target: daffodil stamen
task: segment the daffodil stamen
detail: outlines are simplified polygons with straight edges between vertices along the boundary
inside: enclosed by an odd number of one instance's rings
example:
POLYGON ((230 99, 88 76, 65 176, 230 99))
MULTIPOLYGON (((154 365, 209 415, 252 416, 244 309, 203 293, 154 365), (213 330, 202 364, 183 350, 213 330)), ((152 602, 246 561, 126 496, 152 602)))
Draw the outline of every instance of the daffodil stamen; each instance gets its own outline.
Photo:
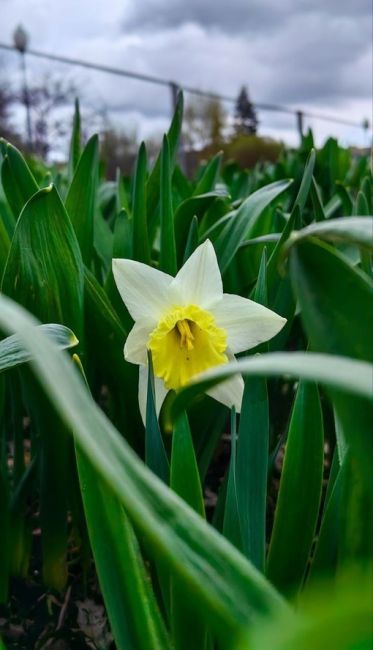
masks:
POLYGON ((193 349, 194 345, 193 346, 194 337, 191 331, 191 322, 185 319, 176 323, 176 327, 180 335, 180 346, 185 348, 189 351, 193 349))
POLYGON ((161 378, 168 389, 176 390, 187 384, 194 376, 210 368, 227 362, 229 357, 225 354, 227 347, 227 333, 221 328, 217 327, 214 317, 211 313, 195 305, 177 306, 170 309, 159 322, 149 337, 148 346, 152 353, 154 372, 155 376, 161 378))

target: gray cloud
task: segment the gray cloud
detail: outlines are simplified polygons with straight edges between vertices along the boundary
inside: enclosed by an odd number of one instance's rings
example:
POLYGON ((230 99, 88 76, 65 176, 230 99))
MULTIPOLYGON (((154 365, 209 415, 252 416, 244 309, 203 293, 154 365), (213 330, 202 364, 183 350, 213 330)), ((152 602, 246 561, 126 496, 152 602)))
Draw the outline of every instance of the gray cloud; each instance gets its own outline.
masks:
POLYGON ((370 0, 288 0, 284 0, 280 3, 276 0, 232 0, 228 3, 224 0, 187 0, 142 0, 142 2, 134 1, 127 11, 123 22, 125 30, 143 31, 175 28, 187 23, 194 23, 202 26, 207 30, 214 28, 230 34, 239 34, 245 33, 255 34, 260 30, 262 34, 277 30, 299 15, 317 14, 321 17, 333 18, 337 17, 359 17, 363 19, 370 16, 372 9, 370 0))
POLYGON ((372 9, 370 0, 284 0, 280 3, 276 0, 233 0, 229 2, 202 0, 144 0, 140 3, 132 4, 124 19, 124 35, 135 31, 143 34, 147 49, 157 40, 158 46, 152 54, 153 65, 186 85, 194 79, 194 84, 225 93, 236 93, 241 83, 248 83, 254 100, 304 105, 322 102, 343 104, 343 99, 350 96, 365 98, 370 97, 372 23, 371 18, 372 9))
POLYGON ((256 45, 256 54, 264 66, 272 70, 271 83, 264 90, 266 96, 276 96, 280 102, 304 104, 323 101, 328 102, 334 97, 339 103, 343 98, 354 97, 371 98, 371 68, 370 25, 365 21, 360 22, 339 16, 325 22, 320 14, 315 13, 311 15, 303 14, 286 27, 284 32, 278 32, 272 41, 270 49, 263 42, 256 45))
MULTIPOLYGON (((49 0, 1 0, 0 40, 10 42, 12 32, 21 16, 31 37, 31 46, 43 50, 174 80, 182 84, 235 97, 241 85, 248 85, 253 101, 278 103, 332 113, 358 120, 371 113, 371 0, 229 0, 127 0, 111 0, 105 3, 100 0, 66 0, 55 5, 51 16, 49 0)), ((53 65, 53 69, 62 75, 69 74, 80 85, 82 97, 88 104, 113 107, 112 118, 123 124, 127 113, 146 116, 147 124, 169 118, 171 100, 169 89, 93 72, 53 65)), ((264 112, 260 117, 264 130, 272 126, 272 132, 287 133, 294 122, 293 118, 264 112)), ((44 64, 29 57, 29 79, 40 77, 44 64)), ((9 78, 18 68, 18 60, 11 63, 9 54, 9 78)))
POLYGON ((140 3, 133 4, 124 19, 124 29, 141 31, 146 30, 172 29, 187 23, 191 23, 202 26, 206 30, 217 28, 224 32, 232 34, 244 31, 255 31, 259 29, 268 29, 281 26, 286 19, 289 12, 289 0, 285 0, 282 4, 267 0, 234 0, 230 2, 203 0, 171 0, 146 0, 140 3))

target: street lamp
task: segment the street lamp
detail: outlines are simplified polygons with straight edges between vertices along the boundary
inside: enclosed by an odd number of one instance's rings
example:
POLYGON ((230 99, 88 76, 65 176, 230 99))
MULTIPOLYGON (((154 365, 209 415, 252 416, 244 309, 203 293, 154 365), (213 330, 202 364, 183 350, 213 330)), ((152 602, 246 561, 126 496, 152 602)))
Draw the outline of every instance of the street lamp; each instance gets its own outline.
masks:
POLYGON ((28 145, 30 150, 32 149, 32 131, 31 124, 30 103, 30 99, 27 82, 26 67, 26 60, 25 55, 29 39, 28 40, 28 35, 21 25, 19 25, 14 32, 13 39, 14 46, 20 54, 21 58, 21 70, 23 82, 23 101, 26 111, 26 128, 28 145))

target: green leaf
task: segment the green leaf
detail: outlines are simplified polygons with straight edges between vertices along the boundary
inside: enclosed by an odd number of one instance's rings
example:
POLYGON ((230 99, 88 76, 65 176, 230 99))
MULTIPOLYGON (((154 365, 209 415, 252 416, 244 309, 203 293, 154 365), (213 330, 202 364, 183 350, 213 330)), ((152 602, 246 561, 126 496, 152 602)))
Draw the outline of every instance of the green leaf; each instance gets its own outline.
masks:
POLYGON ((242 242, 247 236, 249 231, 260 217, 265 208, 273 202, 281 194, 288 189, 292 181, 284 180, 272 183, 258 190, 248 197, 242 204, 233 218, 228 221, 225 225, 215 241, 214 245, 222 275, 224 274, 242 242))
POLYGON ((344 573, 337 589, 332 581, 326 581, 313 587, 299 604, 296 612, 276 617, 269 623, 265 621, 258 624, 251 632, 234 650, 297 650, 314 650, 318 649, 339 650, 369 650, 373 644, 372 621, 373 584, 371 567, 365 566, 365 573, 352 571, 344 573))
POLYGON ((145 440, 145 461, 148 467, 162 480, 168 485, 169 484, 170 470, 169 463, 162 437, 157 417, 155 401, 155 392, 153 368, 151 353, 148 351, 148 375, 147 392, 146 415, 145 440))
POLYGON ((316 221, 321 222, 325 220, 326 216, 322 202, 319 188, 316 181, 313 176, 310 189, 310 193, 314 211, 316 221))
POLYGON ((103 276, 109 273, 111 267, 113 246, 113 233, 108 223, 99 210, 95 210, 94 219, 94 252, 96 255, 96 259, 100 260, 102 268, 103 276))
MULTIPOLYGON (((132 249, 133 241, 132 222, 125 210, 120 210, 115 220, 114 228, 113 247, 112 258, 128 259, 132 259, 132 249)), ((127 331, 131 329, 133 321, 118 291, 114 278, 111 265, 110 266, 105 285, 105 290, 116 313, 127 331)))
MULTIPOLYGON (((170 153, 170 168, 173 169, 175 164, 179 141, 181 132, 183 111, 183 96, 181 92, 178 95, 177 103, 171 124, 167 135, 170 153)), ((161 167, 160 158, 161 154, 159 154, 147 181, 146 188, 146 210, 149 220, 156 209, 159 200, 160 182, 160 173, 161 167)))
POLYGON ((265 246, 263 249, 257 280, 253 292, 252 299, 256 302, 261 304, 264 306, 268 306, 268 300, 267 277, 267 250, 265 246))
POLYGON ((250 377, 246 378, 239 428, 239 435, 237 447, 236 480, 238 508, 243 546, 243 551, 248 558, 260 571, 264 572, 266 532, 266 508, 268 461, 269 433, 268 399, 266 381, 260 378, 250 377))
MULTIPOLYGON (((60 323, 70 327, 82 341, 83 337, 83 267, 78 244, 71 224, 56 189, 52 186, 35 193, 24 207, 17 223, 3 278, 2 290, 36 313, 42 321, 60 323)), ((72 444, 64 424, 24 370, 24 390, 28 400, 28 409, 33 419, 35 428, 40 436, 40 491, 43 563, 43 574, 46 584, 58 590, 64 589, 67 577, 66 555, 67 549, 67 506, 66 475, 74 476, 74 469, 71 465, 72 444)))
MULTIPOLYGON (((2 415, 8 431, 4 431, 11 442, 13 449, 12 470, 10 475, 8 455, 4 444, 2 448, 0 471, 3 481, 2 508, 7 510, 2 512, 8 523, 8 530, 4 537, 2 551, 2 562, 4 566, 2 580, 6 579, 6 574, 10 572, 14 576, 24 578, 28 573, 30 561, 31 541, 31 532, 27 515, 27 495, 22 495, 22 486, 26 476, 25 466, 24 439, 24 424, 23 420, 24 404, 22 393, 22 387, 19 373, 10 373, 6 381, 7 393, 7 413, 5 409, 5 382, 1 382, 2 392, 2 415), (21 497, 15 502, 17 494, 21 497), (8 411, 10 418, 6 417, 8 411)), ((4 591, 4 582, 1 590, 4 591)))
POLYGON ((336 194, 331 197, 331 198, 325 206, 324 209, 326 218, 331 218, 340 208, 342 203, 340 197, 336 194))
MULTIPOLYGON (((13 335, 0 341, 0 372, 13 368, 30 360, 30 356, 24 349, 16 335, 13 335)), ((44 333, 55 342, 58 347, 62 349, 70 348, 75 346, 79 343, 73 332, 68 328, 61 325, 54 324, 40 325, 44 333)))
POLYGON ((312 149, 308 157, 303 174, 301 184, 292 209, 292 213, 297 207, 302 215, 310 190, 312 182, 316 158, 316 153, 314 149, 312 149))
POLYGON ((129 199, 127 189, 127 185, 125 184, 128 179, 123 178, 121 174, 120 168, 117 168, 116 173, 116 185, 117 189, 116 196, 116 209, 118 213, 123 210, 127 213, 131 212, 130 211, 129 199))
POLYGON ((242 538, 240 524, 240 517, 237 493, 236 469, 237 465, 237 446, 236 439, 237 435, 236 428, 236 415, 234 407, 231 412, 231 451, 228 471, 223 522, 223 533, 226 538, 240 550, 242 550, 242 538))
POLYGON ((373 180, 371 174, 370 176, 366 176, 363 180, 361 184, 361 190, 365 197, 368 204, 368 213, 366 214, 372 214, 373 208, 373 180))
MULTIPOLYGON (((172 448, 170 486, 186 503, 202 517, 205 517, 202 489, 188 419, 184 411, 174 424, 172 448)), ((204 616, 195 611, 191 603, 192 593, 180 578, 175 576, 171 581, 171 626, 176 650, 188 650, 192 647, 203 650, 206 638, 206 629, 203 623, 204 616)))
POLYGON ((113 252, 113 258, 132 259, 132 222, 126 210, 120 209, 115 220, 114 229, 113 252))
MULTIPOLYGON (((359 191, 357 196, 355 210, 357 214, 363 215, 367 218, 371 213, 372 215, 372 210, 370 210, 370 206, 372 202, 372 192, 371 190, 369 194, 369 189, 372 190, 372 188, 370 184, 368 179, 364 179, 368 181, 368 187, 365 187, 365 192, 361 190, 359 191)), ((371 253, 370 251, 362 250, 360 254, 361 260, 361 265, 365 272, 371 277, 373 276, 371 253)), ((368 218, 371 223, 371 227, 373 229, 372 218, 368 218)), ((363 187, 366 185, 364 183, 363 187)), ((373 233, 372 238, 373 240, 373 233)))
POLYGON ((373 556, 373 505, 371 484, 367 489, 361 467, 349 449, 344 457, 344 480, 342 485, 341 504, 339 523, 339 534, 338 555, 339 573, 342 566, 361 565, 362 570, 373 556))
POLYGON ((174 218, 175 226, 176 248, 177 246, 178 261, 181 263, 185 249, 188 235, 193 218, 196 217, 200 219, 210 206, 212 206, 214 202, 217 198, 223 198, 227 195, 225 191, 215 190, 202 195, 192 196, 180 203, 175 212, 174 218))
POLYGON ((65 201, 65 207, 75 231, 76 236, 80 247, 84 263, 89 267, 91 263, 93 251, 93 237, 95 205, 98 177, 98 136, 94 135, 87 143, 80 158, 65 201))
POLYGON ((219 152, 209 161, 205 168, 203 173, 196 186, 193 192, 194 196, 202 195, 211 192, 215 189, 215 185, 219 172, 223 155, 222 152, 219 152))
POLYGON ((245 241, 240 245, 240 250, 249 246, 253 246, 259 244, 272 243, 276 243, 280 240, 281 236, 281 233, 271 233, 273 234, 264 235, 250 239, 245 241))
MULTIPOLYGON (((325 244, 314 241, 300 241, 297 245, 292 247, 290 255, 290 271, 294 290, 300 305, 303 324, 313 349, 334 354, 341 354, 369 361, 373 360, 373 342, 371 334, 371 325, 373 317, 373 287, 359 271, 355 269, 336 251, 325 244)), ((347 223, 352 219, 346 219, 347 223)))
POLYGON ((119 500, 102 480, 98 479, 97 474, 83 454, 77 451, 77 459, 83 499, 89 534, 99 580, 116 646, 120 650, 162 650, 169 647, 166 631, 158 610, 148 577, 145 570, 137 541, 130 523, 119 500))
POLYGON ((172 408, 173 417, 176 417, 197 396, 238 373, 249 376, 268 377, 284 376, 318 382, 347 394, 360 396, 366 400, 371 399, 371 381, 372 365, 366 362, 334 355, 300 352, 292 352, 286 353, 276 352, 239 360, 233 363, 228 363, 201 374, 198 379, 181 390, 177 395, 172 408))
MULTIPOLYGON (((0 604, 5 606, 8 602, 8 591, 10 568, 10 555, 11 535, 10 524, 9 501, 9 480, 7 474, 7 470, 5 463, 1 462, 0 469, 0 524, 2 532, 1 547, 1 554, 2 560, 0 563, 0 604)), ((2 416, 3 404, 2 397, 2 393, 0 396, 0 416, 2 416)), ((3 390, 3 383, 0 387, 1 394, 3 390)))
POLYGON ((203 482, 213 457, 226 424, 227 416, 226 407, 205 395, 201 401, 195 405, 197 407, 188 410, 188 416, 191 422, 191 426, 192 430, 198 430, 198 438, 195 442, 196 446, 196 452, 201 479, 203 482))
POLYGON ((145 145, 143 142, 140 147, 137 160, 134 180, 133 201, 132 211, 133 221, 133 249, 134 259, 143 263, 150 264, 150 252, 146 205, 146 188, 147 166, 147 158, 145 145))
POLYGON ((80 112, 79 101, 76 97, 75 102, 73 124, 71 135, 69 151, 68 172, 68 177, 71 182, 75 173, 79 160, 81 152, 81 125, 80 112))
POLYGON ((368 201, 365 194, 361 191, 359 191, 357 196, 356 203, 356 214, 360 215, 364 215, 368 216, 370 213, 369 208, 368 201))
POLYGON ((136 366, 125 361, 123 357, 123 348, 127 332, 103 289, 92 273, 85 269, 84 286, 87 360, 86 365, 88 379, 91 383, 91 375, 95 372, 101 376, 109 389, 112 403, 111 417, 114 422, 135 448, 139 447, 140 433, 143 437, 143 427, 137 406, 138 400, 138 370, 136 366), (97 341, 105 343, 98 346, 97 341))
POLYGON ((297 593, 301 587, 310 554, 318 517, 323 475, 323 456, 324 444, 323 423, 318 391, 314 384, 300 382, 298 389, 289 427, 274 521, 267 561, 267 577, 284 593, 297 593))
MULTIPOLYGON (((297 205, 293 210, 281 234, 280 238, 277 242, 275 247, 268 261, 267 268, 267 277, 268 285, 271 290, 271 293, 274 294, 279 291, 279 285, 282 281, 278 274, 278 269, 284 245, 288 240, 295 228, 300 222, 300 211, 297 205)), ((273 308, 274 306, 275 299, 271 301, 273 308)))
POLYGON ((185 248, 183 260, 183 265, 198 246, 198 219, 196 215, 192 219, 185 248))
POLYGON ((41 438, 40 455, 40 523, 42 531, 41 541, 43 566, 43 581, 45 585, 60 592, 66 587, 68 575, 67 560, 68 532, 67 527, 68 505, 68 492, 66 488, 66 476, 70 482, 76 470, 75 465, 71 465, 71 438, 63 420, 59 417, 52 405, 37 385, 36 387, 32 380, 27 383, 25 390, 29 401, 29 409, 35 429, 41 438))
POLYGON ((336 184, 336 191, 341 201, 343 212, 345 216, 350 216, 353 211, 353 202, 350 194, 346 187, 337 181, 336 184))
POLYGON ((3 277, 2 291, 15 299, 36 315, 43 322, 58 322, 71 328, 79 339, 82 340, 83 270, 80 252, 72 227, 56 189, 51 186, 37 192, 27 203, 21 214, 17 224, 3 277))
MULTIPOLYGON (((13 214, 7 201, 3 189, 1 182, 0 185, 0 222, 2 222, 2 227, 10 240, 12 238, 15 226, 15 219, 13 214)), ((1 137, 0 142, 1 144, 1 137)))
MULTIPOLYGON (((295 227, 301 223, 302 214, 310 189, 313 177, 313 172, 315 164, 315 151, 311 149, 303 174, 301 184, 288 220, 284 228, 280 239, 277 243, 273 252, 268 262, 267 275, 268 273, 268 286, 272 288, 272 292, 284 290, 284 286, 278 287, 278 283, 276 275, 277 267, 283 246, 290 236, 295 227)), ((288 317, 292 311, 291 306, 288 313, 280 311, 283 316, 288 317)), ((271 302, 273 309, 277 305, 278 301, 278 297, 271 302)))
POLYGON ((159 266, 161 270, 171 275, 175 276, 177 271, 176 250, 174 226, 172 202, 171 173, 169 144, 167 137, 165 134, 161 151, 160 192, 160 257, 159 266))
POLYGON ((39 188, 29 168, 18 149, 7 143, 6 156, 3 162, 1 172, 1 178, 5 194, 14 215, 15 219, 17 219, 28 200, 37 192, 39 188))
POLYGON ((2 276, 3 270, 5 266, 10 247, 10 238, 3 222, 0 214, 0 276, 2 276))
POLYGON ((188 198, 192 193, 192 184, 181 169, 179 164, 176 164, 173 171, 172 180, 173 186, 175 190, 179 196, 181 200, 188 198))
POLYGON ((310 225, 298 231, 291 234, 285 247, 286 254, 292 246, 306 239, 313 237, 327 241, 337 242, 335 243, 344 242, 357 245, 368 250, 373 250, 373 217, 359 216, 353 216, 355 217, 332 219, 310 225))
POLYGON ((371 433, 371 424, 373 416, 373 406, 372 393, 369 401, 358 397, 354 399, 350 396, 345 395, 333 390, 331 394, 340 426, 343 432, 343 438, 354 457, 354 461, 358 463, 360 474, 364 476, 365 488, 370 493, 370 507, 373 507, 373 485, 371 479, 371 469, 373 461, 373 439, 371 433))
POLYGON ((123 505, 136 528, 144 535, 152 552, 162 559, 172 572, 193 589, 193 604, 196 609, 203 606, 207 624, 227 646, 256 616, 280 612, 285 605, 282 599, 266 580, 230 545, 199 516, 152 474, 136 456, 99 408, 93 403, 80 378, 62 352, 57 350, 34 326, 36 322, 20 308, 4 296, 0 296, 0 328, 10 332, 17 332, 26 348, 33 356, 33 365, 36 373, 56 407, 74 432, 78 446, 87 457, 101 478, 106 481, 123 505), (53 380, 58 376, 58 384, 53 380))
POLYGON ((307 580, 307 584, 316 582, 325 576, 332 577, 335 573, 338 557, 338 548, 340 528, 341 512, 341 498, 345 481, 346 469, 347 464, 343 461, 331 490, 329 498, 324 511, 318 536, 316 546, 310 567, 310 571, 307 580))
POLYGON ((170 485, 173 490, 190 506, 203 518, 205 513, 202 488, 188 420, 185 412, 180 414, 174 424, 173 433, 172 451, 170 485))

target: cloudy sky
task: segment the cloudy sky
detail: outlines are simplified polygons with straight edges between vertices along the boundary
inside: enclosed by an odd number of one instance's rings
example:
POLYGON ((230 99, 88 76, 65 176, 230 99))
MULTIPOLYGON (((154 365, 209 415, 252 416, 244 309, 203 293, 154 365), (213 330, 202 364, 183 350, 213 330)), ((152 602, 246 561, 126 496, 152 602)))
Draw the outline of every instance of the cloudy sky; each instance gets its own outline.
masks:
MULTIPOLYGON (((372 119, 372 0, 230 0, 73 0, 53 2, 46 0, 0 0, 0 42, 11 44, 13 29, 21 22, 29 33, 31 48, 131 70, 172 80, 187 85, 235 97, 241 85, 248 85, 252 101, 279 104, 361 122, 365 118, 372 119)), ((171 103, 168 88, 65 66, 29 59, 29 76, 35 80, 51 70, 80 85, 85 105, 106 108, 111 119, 124 128, 137 128, 141 135, 150 130, 162 130, 168 123, 171 103)), ((295 121, 291 116, 265 112, 259 112, 261 133, 296 142, 295 121)), ((362 129, 338 126, 313 119, 306 123, 312 125, 320 143, 330 132, 346 143, 368 144, 362 129)), ((18 62, 15 55, 0 52, 2 76, 16 75, 18 62)))

